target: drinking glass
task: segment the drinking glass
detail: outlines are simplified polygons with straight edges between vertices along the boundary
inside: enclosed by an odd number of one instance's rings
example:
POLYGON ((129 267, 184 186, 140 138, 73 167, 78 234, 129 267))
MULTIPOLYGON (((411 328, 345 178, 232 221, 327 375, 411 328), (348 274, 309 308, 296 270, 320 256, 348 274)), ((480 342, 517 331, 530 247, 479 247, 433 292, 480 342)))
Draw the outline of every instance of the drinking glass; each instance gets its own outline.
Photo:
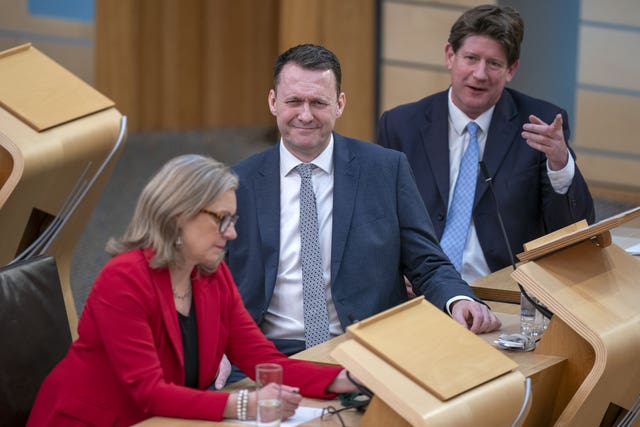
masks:
MULTIPOLYGON (((521 305, 520 303, 521 311, 521 333, 526 336, 537 340, 541 337, 545 330, 547 325, 547 321, 543 315, 529 299, 525 295, 524 293, 521 293, 521 305)), ((541 304, 534 296, 528 295, 536 304, 541 304)))
POLYGON ((282 366, 274 363, 264 363, 256 365, 256 382, 257 400, 258 404, 257 409, 257 425, 260 427, 276 427, 280 426, 281 414, 281 396, 282 374, 282 366), (274 382, 278 387, 267 387, 274 382))

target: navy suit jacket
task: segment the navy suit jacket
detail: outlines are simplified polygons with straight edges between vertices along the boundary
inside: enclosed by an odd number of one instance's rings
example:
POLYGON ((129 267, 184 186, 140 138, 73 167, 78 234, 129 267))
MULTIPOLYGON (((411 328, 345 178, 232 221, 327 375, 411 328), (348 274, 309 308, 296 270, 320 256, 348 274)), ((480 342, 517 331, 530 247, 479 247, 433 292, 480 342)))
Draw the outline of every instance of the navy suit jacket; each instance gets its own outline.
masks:
MULTIPOLYGON (((343 328, 355 321, 364 319, 407 300, 403 274, 410 279, 416 292, 422 294, 434 305, 444 310, 448 300, 458 294, 475 298, 470 288, 460 277, 441 250, 404 154, 368 143, 344 137, 334 133, 334 169, 333 216, 331 259, 331 283, 332 297, 343 328)), ((240 182, 237 192, 238 239, 228 242, 227 261, 248 310, 259 325, 269 305, 275 286, 279 257, 280 201, 279 149, 278 144, 243 161, 234 167, 240 182)))
MULTIPOLYGON (((566 111, 550 103, 533 98, 511 89, 505 89, 494 110, 487 137, 483 158, 491 177, 497 200, 514 255, 522 251, 524 243, 585 218, 591 224, 595 219, 593 201, 585 181, 577 166, 571 186, 565 195, 557 194, 550 184, 544 154, 529 147, 521 136, 522 127, 532 113, 550 124, 557 113, 562 113, 564 138, 568 143, 570 134, 566 111)), ((450 183, 448 139, 448 91, 443 91, 416 102, 399 106, 384 113, 379 122, 377 142, 382 146, 402 151, 408 158, 420 192, 432 220, 438 239, 442 236, 446 220, 450 183)), ((511 259, 502 236, 493 198, 483 177, 479 175, 474 202, 473 217, 479 241, 490 269, 494 271, 511 264, 511 259)))

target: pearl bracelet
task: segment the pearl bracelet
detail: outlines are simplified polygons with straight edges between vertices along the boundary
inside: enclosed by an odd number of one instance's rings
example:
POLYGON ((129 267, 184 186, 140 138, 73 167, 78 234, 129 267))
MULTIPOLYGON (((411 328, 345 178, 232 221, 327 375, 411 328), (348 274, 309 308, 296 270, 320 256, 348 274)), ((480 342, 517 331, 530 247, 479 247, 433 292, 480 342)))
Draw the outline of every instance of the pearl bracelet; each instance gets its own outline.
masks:
POLYGON ((238 391, 237 406, 237 418, 241 421, 245 421, 247 418, 248 394, 249 393, 248 389, 242 389, 238 391))

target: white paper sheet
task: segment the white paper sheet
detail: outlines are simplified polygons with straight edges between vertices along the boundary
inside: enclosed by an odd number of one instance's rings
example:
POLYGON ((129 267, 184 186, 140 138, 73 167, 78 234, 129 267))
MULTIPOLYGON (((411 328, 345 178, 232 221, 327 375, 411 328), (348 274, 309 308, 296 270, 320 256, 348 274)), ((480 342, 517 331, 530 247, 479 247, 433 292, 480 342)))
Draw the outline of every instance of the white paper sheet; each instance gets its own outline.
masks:
POLYGON ((634 245, 626 249, 625 249, 629 254, 634 255, 640 255, 640 243, 638 243, 634 245))
MULTIPOLYGON (((286 420, 281 422, 281 427, 294 427, 316 418, 320 417, 322 413, 322 408, 304 407, 297 407, 296 413, 291 417, 286 420)), ((225 419, 225 421, 231 421, 235 422, 239 424, 256 425, 256 420, 241 421, 237 420, 225 419)))

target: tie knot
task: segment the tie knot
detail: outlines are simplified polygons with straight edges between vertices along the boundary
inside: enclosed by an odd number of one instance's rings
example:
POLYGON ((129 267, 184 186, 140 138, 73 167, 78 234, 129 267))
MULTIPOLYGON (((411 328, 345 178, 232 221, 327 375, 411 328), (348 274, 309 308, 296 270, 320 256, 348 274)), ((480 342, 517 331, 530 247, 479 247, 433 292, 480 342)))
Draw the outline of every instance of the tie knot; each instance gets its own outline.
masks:
POLYGON ((310 178, 312 174, 312 170, 316 168, 317 167, 313 164, 309 163, 301 163, 295 168, 298 173, 301 177, 302 178, 310 178))
POLYGON ((472 137, 476 137, 477 132, 479 128, 478 124, 472 121, 467 124, 467 130, 470 136, 472 137))

